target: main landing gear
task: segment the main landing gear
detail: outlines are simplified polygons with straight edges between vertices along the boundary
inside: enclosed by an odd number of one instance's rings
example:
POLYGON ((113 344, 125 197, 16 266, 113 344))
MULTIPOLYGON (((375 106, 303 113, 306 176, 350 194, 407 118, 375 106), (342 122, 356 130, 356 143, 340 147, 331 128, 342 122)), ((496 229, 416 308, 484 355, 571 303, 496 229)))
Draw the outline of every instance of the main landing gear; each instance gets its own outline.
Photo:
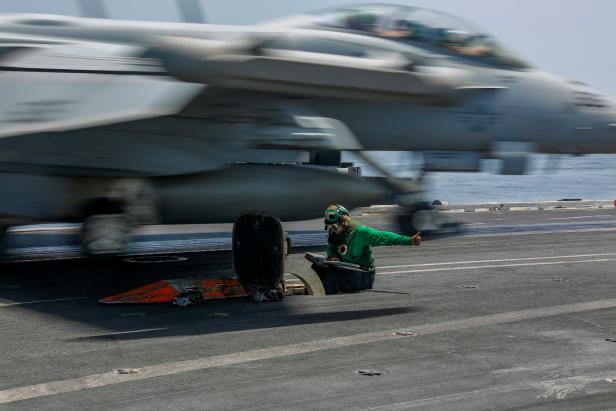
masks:
POLYGON ((130 216, 125 211, 125 207, 119 202, 103 200, 92 205, 88 213, 88 217, 84 219, 81 232, 82 244, 84 251, 90 256, 95 257, 114 256, 125 252, 132 239, 134 234, 135 226, 130 216))

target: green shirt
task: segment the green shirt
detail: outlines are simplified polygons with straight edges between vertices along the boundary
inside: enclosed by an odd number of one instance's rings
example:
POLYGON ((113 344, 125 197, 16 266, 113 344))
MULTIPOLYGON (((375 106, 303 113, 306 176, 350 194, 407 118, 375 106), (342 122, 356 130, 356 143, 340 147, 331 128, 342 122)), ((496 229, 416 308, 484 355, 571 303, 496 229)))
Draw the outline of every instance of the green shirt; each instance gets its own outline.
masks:
POLYGON ((375 272, 374 260, 372 252, 372 246, 386 246, 411 245, 412 238, 400 235, 390 232, 381 231, 362 225, 350 226, 345 233, 331 235, 327 249, 327 258, 335 257, 345 262, 359 265, 363 270, 375 272), (349 249, 343 256, 341 247, 344 243, 349 249))

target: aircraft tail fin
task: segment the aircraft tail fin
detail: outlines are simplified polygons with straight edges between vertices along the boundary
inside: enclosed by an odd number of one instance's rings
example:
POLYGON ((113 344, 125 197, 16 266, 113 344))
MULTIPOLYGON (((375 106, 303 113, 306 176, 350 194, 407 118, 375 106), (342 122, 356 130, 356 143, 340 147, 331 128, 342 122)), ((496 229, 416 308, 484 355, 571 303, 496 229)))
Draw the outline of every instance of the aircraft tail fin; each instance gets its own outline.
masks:
POLYGON ((104 0, 79 0, 79 6, 84 17, 105 19, 109 18, 106 8, 104 4, 104 0))
POLYGON ((187 23, 192 23, 203 24, 208 23, 204 12, 198 0, 177 0, 177 4, 183 21, 187 23))
MULTIPOLYGON (((207 23, 206 16, 198 0, 177 0, 177 4, 182 20, 187 23, 193 23, 202 24, 207 23)), ((79 0, 78 2, 81 13, 84 17, 105 19, 110 18, 103 0, 79 0)))

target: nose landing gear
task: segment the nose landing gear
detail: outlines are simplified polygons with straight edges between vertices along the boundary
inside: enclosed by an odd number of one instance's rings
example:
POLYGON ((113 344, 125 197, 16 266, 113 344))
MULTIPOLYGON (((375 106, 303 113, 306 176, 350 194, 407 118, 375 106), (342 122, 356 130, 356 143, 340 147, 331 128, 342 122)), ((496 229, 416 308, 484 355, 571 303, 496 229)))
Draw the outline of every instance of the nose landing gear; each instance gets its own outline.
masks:
POLYGON ((408 235, 414 235, 420 231, 424 237, 431 237, 441 235, 447 235, 460 232, 462 224, 449 222, 445 216, 432 206, 423 201, 424 188, 423 179, 425 172, 413 180, 409 180, 398 178, 376 161, 363 152, 354 153, 370 166, 384 176, 382 181, 394 195, 396 202, 400 207, 400 210, 396 216, 399 230, 408 235))
POLYGON ((432 237, 440 235, 444 235, 458 233, 461 231, 461 224, 456 222, 449 221, 445 216, 432 206, 425 202, 417 202, 406 205, 402 205, 401 210, 397 215, 397 222, 401 231, 409 235, 413 235, 420 231, 424 237, 432 237))

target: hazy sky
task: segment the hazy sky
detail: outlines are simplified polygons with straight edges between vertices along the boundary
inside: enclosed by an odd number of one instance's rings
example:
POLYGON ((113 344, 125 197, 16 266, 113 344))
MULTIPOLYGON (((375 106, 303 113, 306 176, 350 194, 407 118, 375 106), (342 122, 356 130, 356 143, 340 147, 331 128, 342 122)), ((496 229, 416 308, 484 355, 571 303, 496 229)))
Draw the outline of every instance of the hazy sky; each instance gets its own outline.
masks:
MULTIPOLYGON (((616 15, 616 0, 399 0, 392 2, 432 8, 450 12, 466 18, 485 28, 518 54, 536 66, 569 78, 589 83, 601 91, 616 97, 616 56, 613 40, 616 29, 613 20, 616 15)), ((334 0, 200 0, 211 23, 223 24, 248 24, 279 17, 296 12, 352 3, 354 1, 334 0)), ((178 16, 174 0, 106 0, 106 5, 113 18, 122 18, 156 20, 177 20, 178 16)), ((76 15, 78 11, 76 0, 0 0, 0 12, 38 12, 76 15)))

